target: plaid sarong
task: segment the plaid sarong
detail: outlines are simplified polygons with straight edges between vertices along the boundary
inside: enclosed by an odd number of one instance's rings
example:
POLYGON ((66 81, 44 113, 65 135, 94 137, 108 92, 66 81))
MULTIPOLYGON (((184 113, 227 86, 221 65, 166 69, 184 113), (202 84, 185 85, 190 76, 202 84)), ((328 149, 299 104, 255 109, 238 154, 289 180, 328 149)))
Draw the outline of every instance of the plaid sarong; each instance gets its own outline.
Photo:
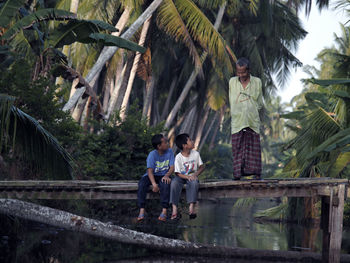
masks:
POLYGON ((245 128, 238 132, 239 133, 232 134, 232 141, 233 163, 233 176, 257 175, 261 175, 262 168, 261 161, 261 156, 260 135, 249 128, 245 128))

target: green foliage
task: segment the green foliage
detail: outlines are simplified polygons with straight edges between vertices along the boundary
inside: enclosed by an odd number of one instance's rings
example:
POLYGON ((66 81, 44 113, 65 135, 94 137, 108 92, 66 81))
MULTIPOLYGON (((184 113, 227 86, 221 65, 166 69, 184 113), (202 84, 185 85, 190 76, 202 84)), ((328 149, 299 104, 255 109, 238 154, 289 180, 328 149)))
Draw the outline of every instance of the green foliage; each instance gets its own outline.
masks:
POLYGON ((200 152, 202 160, 206 161, 205 163, 206 167, 203 173, 201 174, 200 179, 217 179, 232 178, 232 152, 231 145, 225 144, 218 144, 215 148, 210 150, 206 144, 200 152))
POLYGON ((8 0, 1 6, 0 13, 0 27, 6 27, 10 22, 14 15, 18 10, 25 2, 25 0, 8 0))
POLYGON ((6 32, 2 37, 3 40, 8 40, 12 38, 18 32, 23 29, 29 28, 36 23, 47 20, 57 20, 74 19, 75 15, 72 13, 62 10, 61 10, 50 8, 46 9, 42 9, 36 12, 26 16, 20 20, 18 21, 8 30, 6 32))
MULTIPOLYGON (((9 145, 2 153, 5 157, 7 162, 20 168, 16 175, 11 175, 27 178, 32 174, 34 176, 43 176, 46 178, 72 178, 69 176, 71 168, 70 165, 72 161, 69 155, 60 145, 59 142, 65 146, 72 145, 74 141, 79 138, 80 127, 74 122, 68 114, 61 111, 62 103, 57 100, 55 90, 58 88, 48 79, 42 77, 32 82, 31 73, 31 67, 25 60, 19 59, 7 70, 2 72, 0 79, 0 93, 7 94, 15 98, 11 107, 11 113, 8 117, 8 126, 6 139, 11 138, 15 140, 16 145, 14 154, 8 154, 11 149, 9 145), (19 161, 15 159, 21 157, 19 161)), ((6 119, 2 118, 1 126, 6 125, 6 119)), ((2 107, 6 104, 2 102, 2 107)))
POLYGON ((54 47, 63 47, 64 45, 68 45, 78 40, 78 41, 83 43, 87 43, 91 42, 89 36, 90 34, 99 32, 102 30, 107 30, 112 32, 117 31, 114 27, 109 24, 102 21, 96 20, 78 20, 73 19, 65 23, 60 23, 57 28, 57 29, 52 32, 49 37, 49 43, 54 47))
POLYGON ((106 46, 118 46, 118 47, 134 51, 137 51, 141 53, 145 53, 146 50, 147 49, 131 41, 126 40, 120 37, 118 37, 111 35, 98 33, 94 33, 89 35, 89 43, 96 41, 96 42, 101 43, 106 46))
POLYGON ((151 144, 151 137, 155 134, 159 133, 164 129, 161 124, 154 127, 148 127, 146 120, 142 120, 142 114, 136 105, 132 105, 129 110, 125 121, 121 122, 117 114, 115 118, 110 122, 113 124, 93 123, 97 132, 85 134, 81 139, 74 155, 82 170, 83 175, 96 179, 102 180, 139 179, 146 171, 146 159, 149 152, 154 149, 151 144))

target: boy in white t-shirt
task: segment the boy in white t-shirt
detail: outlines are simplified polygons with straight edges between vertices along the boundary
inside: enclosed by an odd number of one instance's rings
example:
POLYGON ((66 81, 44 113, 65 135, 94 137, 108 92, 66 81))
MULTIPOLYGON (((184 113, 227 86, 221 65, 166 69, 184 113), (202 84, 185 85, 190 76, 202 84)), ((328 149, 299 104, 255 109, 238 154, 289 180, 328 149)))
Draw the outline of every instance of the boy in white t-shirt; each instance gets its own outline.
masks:
POLYGON ((172 214, 171 219, 173 220, 178 219, 178 212, 177 208, 181 194, 182 189, 184 184, 187 184, 186 189, 186 199, 189 204, 189 215, 190 219, 196 218, 195 206, 197 199, 199 184, 198 176, 202 173, 204 169, 204 165, 201 159, 199 152, 193 150, 194 146, 193 142, 190 138, 188 134, 181 134, 176 137, 175 142, 177 146, 181 151, 175 158, 175 178, 171 181, 170 192, 170 202, 172 205, 172 214))

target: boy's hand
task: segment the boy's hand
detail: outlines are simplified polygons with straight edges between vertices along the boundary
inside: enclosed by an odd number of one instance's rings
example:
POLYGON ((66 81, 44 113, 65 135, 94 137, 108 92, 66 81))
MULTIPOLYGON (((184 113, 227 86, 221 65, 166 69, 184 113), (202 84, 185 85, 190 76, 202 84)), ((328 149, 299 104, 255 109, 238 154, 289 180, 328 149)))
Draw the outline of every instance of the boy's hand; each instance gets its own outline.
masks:
POLYGON ((167 175, 166 175, 162 177, 161 181, 167 184, 170 184, 171 180, 171 178, 167 175))
POLYGON ((198 179, 198 178, 194 173, 192 176, 188 176, 188 180, 191 181, 199 180, 198 179))
POLYGON ((159 188, 157 184, 152 184, 152 191, 156 193, 159 192, 159 188))

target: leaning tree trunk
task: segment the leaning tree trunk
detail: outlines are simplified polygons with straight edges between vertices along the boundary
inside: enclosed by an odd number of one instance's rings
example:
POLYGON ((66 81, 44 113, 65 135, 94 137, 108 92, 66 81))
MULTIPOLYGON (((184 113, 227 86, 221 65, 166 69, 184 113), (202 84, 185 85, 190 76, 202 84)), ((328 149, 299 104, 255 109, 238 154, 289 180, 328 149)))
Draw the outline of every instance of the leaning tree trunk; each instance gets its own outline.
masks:
POLYGON ((209 146, 209 151, 211 151, 214 147, 214 145, 216 137, 221 125, 222 125, 224 118, 224 113, 226 109, 226 108, 225 104, 221 109, 220 112, 220 116, 219 121, 216 127, 215 126, 215 130, 211 139, 209 146))
POLYGON ((216 111, 215 115, 213 117, 207 130, 206 131, 206 132, 200 143, 198 150, 201 151, 201 150, 205 143, 207 138, 208 138, 209 135, 215 122, 220 115, 219 116, 219 111, 216 111))
MULTIPOLYGON (((128 82, 128 85, 122 103, 120 117, 121 115, 121 120, 125 119, 128 106, 129 102, 130 95, 132 90, 132 88, 137 71, 139 62, 141 58, 141 54, 140 52, 136 52, 136 54, 133 65, 128 82)), ((148 30, 150 26, 151 20, 151 16, 144 24, 143 26, 138 44, 141 46, 144 46, 148 30)))
POLYGON ((162 114, 160 118, 162 120, 164 120, 166 117, 168 113, 171 99, 174 91, 175 91, 175 87, 177 86, 179 78, 176 74, 172 81, 170 87, 169 92, 168 92, 166 101, 163 108, 162 114))
MULTIPOLYGON (((72 13, 77 14, 78 10, 79 2, 79 0, 71 0, 70 11, 72 13)), ((70 45, 64 45, 62 51, 62 52, 65 56, 69 57, 70 49, 70 45)), ((62 77, 57 77, 56 80, 56 85, 62 85, 64 80, 62 77)), ((68 64, 71 66, 71 63, 68 64)))
POLYGON ((153 95, 154 88, 155 84, 155 80, 152 74, 147 81, 146 84, 145 97, 142 114, 142 118, 148 118, 148 123, 150 120, 151 116, 150 116, 152 101, 154 96, 153 95))
MULTIPOLYGON (((166 238, 127 229, 119 226, 106 223, 93 219, 78 216, 68 212, 14 199, 0 199, 0 212, 5 214, 39 222, 74 231, 81 232, 96 236, 110 239, 122 243, 140 246, 170 254, 178 254, 196 256, 227 258, 244 258, 256 261, 261 260, 272 261, 270 260, 286 261, 291 260, 301 262, 304 260, 321 261, 321 255, 316 253, 305 252, 262 250, 199 244, 173 239, 166 238)), ((342 255, 343 259, 347 258, 347 255, 342 255)))
MULTIPOLYGON (((199 73, 199 70, 194 70, 190 76, 190 77, 186 83, 184 88, 181 93, 180 96, 166 119, 165 128, 169 128, 173 121, 176 115, 180 109, 189 92, 195 81, 199 73)), ((216 20, 214 24, 214 27, 217 31, 222 21, 227 2, 225 1, 221 6, 218 13, 216 20)), ((208 54, 209 53, 205 52, 202 55, 201 60, 204 62, 208 54)))
MULTIPOLYGON (((81 124, 85 122, 85 118, 88 118, 87 111, 88 106, 86 106, 86 101, 87 103, 88 98, 84 98, 80 97, 77 104, 76 108, 74 110, 72 115, 74 120, 80 120, 81 124), (83 116, 84 108, 85 109, 85 113, 83 116)), ((122 14, 117 23, 115 26, 118 30, 117 32, 113 32, 112 35, 115 36, 120 36, 120 35, 126 24, 130 16, 130 8, 125 8, 125 9, 122 14)), ((98 78, 100 74, 96 74, 94 79, 98 78)))
MULTIPOLYGON (((163 1, 164 0, 154 0, 149 6, 137 19, 129 28, 126 32, 121 35, 122 38, 129 40, 131 37, 138 29, 154 12, 163 1)), ((104 47, 99 57, 96 62, 87 75, 86 79, 89 83, 95 76, 99 74, 105 64, 115 53, 119 47, 111 46, 109 47, 104 47)), ((74 93, 74 94, 65 105, 63 108, 64 111, 67 111, 74 107, 78 100, 83 95, 85 91, 85 87, 82 87, 74 93)))
POLYGON ((210 109, 211 108, 207 105, 205 108, 205 111, 203 116, 200 120, 200 123, 197 132, 194 145, 195 149, 198 149, 202 136, 203 131, 209 115, 210 109))

